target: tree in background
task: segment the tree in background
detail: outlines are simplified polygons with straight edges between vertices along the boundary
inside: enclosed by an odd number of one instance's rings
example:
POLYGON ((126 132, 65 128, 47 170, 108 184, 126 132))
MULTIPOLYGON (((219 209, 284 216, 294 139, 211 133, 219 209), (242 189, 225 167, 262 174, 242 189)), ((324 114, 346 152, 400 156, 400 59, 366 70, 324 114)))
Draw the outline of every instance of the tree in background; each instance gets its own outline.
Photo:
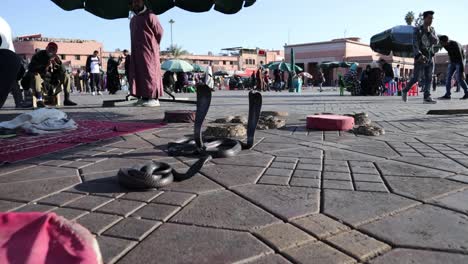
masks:
POLYGON ((185 55, 189 55, 190 53, 182 48, 182 47, 183 46, 173 45, 169 47, 168 50, 173 58, 178 58, 185 55))
POLYGON ((414 14, 415 13, 411 11, 407 13, 405 17, 405 22, 406 20, 407 25, 412 25, 415 18, 414 14))

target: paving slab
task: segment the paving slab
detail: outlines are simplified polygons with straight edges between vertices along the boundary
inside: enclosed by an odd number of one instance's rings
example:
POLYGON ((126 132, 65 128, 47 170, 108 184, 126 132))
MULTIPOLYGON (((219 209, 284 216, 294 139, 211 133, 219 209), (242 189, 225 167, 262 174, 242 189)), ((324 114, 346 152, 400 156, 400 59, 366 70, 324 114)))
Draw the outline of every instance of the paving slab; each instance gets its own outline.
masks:
POLYGON ((178 206, 182 207, 186 205, 196 197, 196 195, 188 193, 176 192, 164 192, 164 193, 155 198, 152 202, 157 203, 171 205, 178 206))
POLYGON ((298 226, 317 237, 323 239, 339 233, 346 231, 350 229, 349 227, 339 222, 334 220, 327 216, 322 214, 313 215, 301 218, 295 219, 291 222, 298 226))
POLYGON ((148 219, 162 221, 166 221, 169 219, 178 212, 181 208, 181 207, 171 205, 161 204, 148 204, 134 213, 133 212, 133 217, 148 219))
POLYGON ((240 185, 252 184, 256 182, 259 177, 263 174, 265 168, 255 167, 240 166, 224 165, 218 165, 214 166, 205 167, 200 171, 209 178, 228 188, 240 185))
POLYGON ((21 213, 32 212, 42 212, 46 213, 56 209, 56 207, 48 205, 38 204, 32 203, 34 204, 29 204, 15 210, 15 212, 21 213))
POLYGON ((117 199, 119 200, 114 200, 107 204, 97 209, 98 212, 116 215, 127 217, 140 208, 146 205, 146 203, 144 203, 136 201, 125 200, 117 199))
POLYGON ((301 170, 300 170, 295 170, 293 174, 293 178, 305 178, 320 179, 321 177, 322 172, 320 171, 301 170))
POLYGON ((154 232, 121 260, 118 264, 151 263, 171 263, 175 264, 196 263, 201 264, 245 262, 250 259, 257 258, 265 254, 272 253, 272 250, 248 233, 225 230, 174 224, 165 224, 154 232))
POLYGON ((410 249, 395 249, 388 253, 373 260, 369 263, 376 264, 413 264, 417 263, 432 264, 448 263, 453 264, 463 264, 468 263, 468 255, 433 251, 420 250, 410 249))
POLYGON ((279 251, 282 251, 288 248, 295 247, 310 241, 314 241, 315 238, 294 226, 289 224, 281 223, 279 224, 275 224, 261 229, 255 232, 255 234, 272 247, 279 251))
POLYGON ((53 168, 45 166, 36 166, 34 167, 12 172, 7 174, 0 175, 0 184, 4 183, 25 182, 35 180, 39 180, 70 177, 76 176, 74 177, 79 177, 78 170, 74 169, 66 168, 53 168))
POLYGON ((74 220, 89 213, 88 211, 76 209, 68 208, 58 208, 52 211, 52 212, 69 220, 74 220))
POLYGON ((164 192, 160 191, 152 190, 147 190, 149 191, 134 192, 130 192, 119 198, 121 199, 132 200, 134 201, 149 202, 156 198, 158 196, 162 194, 164 192))
POLYGON ((274 168, 270 168, 266 170, 265 175, 274 176, 286 177, 287 178, 291 177, 293 173, 293 170, 291 169, 286 169, 274 168))
POLYGON ((380 175, 376 174, 357 174, 353 173, 353 177, 354 181, 359 182, 369 182, 382 183, 382 179, 381 179, 380 175))
POLYGON ((411 200, 392 194, 372 192, 357 192, 333 190, 325 190, 324 197, 324 212, 353 226, 358 226, 362 224, 396 212, 404 210, 415 205, 419 204, 417 201, 411 200))
POLYGON ((261 167, 263 168, 268 166, 274 158, 274 157, 270 155, 260 154, 250 154, 246 155, 243 155, 237 156, 234 158, 228 158, 214 159, 212 162, 216 164, 223 165, 231 165, 252 166, 261 167))
POLYGON ((97 239, 100 248, 104 263, 108 263, 110 264, 114 263, 127 253, 130 250, 137 245, 137 242, 129 240, 111 237, 103 236, 98 236, 97 239))
POLYGON ((451 181, 444 179, 412 177, 385 177, 388 183, 392 189, 395 194, 400 194, 414 198, 419 200, 426 201, 431 198, 466 188, 468 188, 468 184, 459 183, 451 181))
POLYGON ((202 226, 240 230, 246 231, 260 228, 280 221, 277 218, 251 203, 228 191, 221 191, 212 193, 204 194, 199 196, 169 221, 177 223, 192 224, 202 226))
POLYGON ((8 201, 0 200, 0 212, 7 212, 11 210, 13 210, 24 205, 23 203, 8 201))
POLYGON ((269 186, 264 185, 249 185, 232 189, 236 192, 246 197, 250 200, 285 220, 286 220, 303 216, 310 214, 317 213, 319 209, 319 191, 316 189, 297 187, 269 186))
POLYGON ((388 161, 378 161, 377 164, 383 175, 384 176, 409 176, 422 177, 443 178, 454 174, 453 173, 434 169, 417 166, 400 162, 388 161))
POLYGON ((395 245, 400 246, 423 247, 429 249, 435 249, 468 253, 468 216, 444 209, 429 205, 422 205, 392 216, 386 217, 378 221, 361 226, 360 228, 373 235, 378 238, 388 241, 395 245))
POLYGON ((321 183, 320 179, 304 178, 299 178, 295 177, 291 179, 290 184, 291 186, 300 187, 319 188, 320 188, 321 184, 321 183))
POLYGON ((280 185, 287 186, 289 183, 289 178, 287 177, 276 176, 264 175, 263 178, 262 176, 258 182, 258 184, 263 184, 280 185))
POLYGON ((394 160, 402 161, 406 163, 417 165, 422 165, 431 168, 438 169, 446 171, 454 172, 458 173, 467 172, 468 170, 466 167, 453 160, 445 158, 436 158, 418 157, 410 158, 410 159, 403 157, 397 157, 399 158, 394 158, 394 160))
POLYGON ((43 204, 58 206, 63 206, 76 200, 83 197, 85 195, 74 193, 61 192, 56 194, 55 194, 45 198, 38 201, 38 203, 43 204))
POLYGON ((66 205, 67 208, 79 209, 89 211, 93 211, 100 207, 101 207, 113 201, 113 199, 105 197, 97 196, 93 196, 89 195, 91 196, 85 196, 74 201, 73 202, 66 205))
POLYGON ((293 170, 296 166, 296 164, 295 163, 283 162, 278 162, 274 161, 270 166, 270 168, 275 168, 282 169, 293 170))
POLYGON ((278 157, 285 157, 302 158, 306 158, 321 159, 322 157, 322 151, 317 149, 309 148, 297 148, 293 149, 283 150, 278 151, 274 151, 266 152, 272 155, 274 155, 278 157))
POLYGON ((377 192, 381 192, 388 193, 389 192, 383 182, 356 182, 358 181, 354 182, 354 183, 356 191, 362 191, 377 192))
POLYGON ((294 144, 276 143, 272 143, 262 142, 258 144, 252 149, 262 152, 267 152, 283 150, 294 149, 300 147, 298 144, 294 144))
POLYGON ((452 209, 457 210, 461 212, 468 213, 468 190, 464 190, 466 191, 463 191, 452 194, 442 197, 438 198, 430 202, 452 209))
POLYGON ((353 229, 352 231, 339 234, 335 236, 329 238, 326 240, 341 250, 363 262, 367 260, 383 253, 392 249, 390 246, 382 242, 361 233, 353 229))
POLYGON ((292 263, 280 255, 276 254, 268 254, 270 255, 256 259, 252 261, 247 262, 247 264, 288 264, 292 263))
POLYGON ((189 179, 181 182, 175 182, 165 187, 161 190, 170 191, 176 191, 192 193, 199 194, 207 193, 215 191, 223 190, 225 188, 204 176, 200 174, 196 174, 196 175, 189 179))
POLYGON ((98 235, 100 234, 106 230, 110 227, 118 222, 123 218, 118 216, 93 212, 94 213, 87 214, 81 217, 76 220, 78 223, 85 227, 91 232, 98 235))
POLYGON ((126 239, 133 240, 141 241, 152 232, 156 228, 161 225, 161 222, 139 219, 133 218, 125 218, 109 229, 102 234, 109 236, 126 239))
POLYGON ((284 253, 291 258, 297 263, 305 264, 310 263, 340 263, 344 264, 353 263, 357 263, 354 259, 344 254, 321 242, 311 242, 295 248, 288 249, 284 253))

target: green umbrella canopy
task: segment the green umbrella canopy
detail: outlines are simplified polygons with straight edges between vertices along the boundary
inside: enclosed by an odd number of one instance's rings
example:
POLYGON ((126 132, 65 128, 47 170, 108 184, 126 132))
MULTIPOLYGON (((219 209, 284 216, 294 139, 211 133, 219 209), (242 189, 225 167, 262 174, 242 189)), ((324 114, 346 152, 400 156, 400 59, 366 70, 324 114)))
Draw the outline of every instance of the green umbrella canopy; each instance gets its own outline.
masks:
POLYGON ((194 71, 194 67, 189 63, 185 61, 181 60, 173 59, 175 60, 168 60, 164 62, 161 66, 162 69, 166 71, 177 72, 192 72, 194 71))
MULTIPOLYGON (((244 7, 248 7, 254 4, 257 0, 174 0, 145 0, 147 6, 157 14, 161 14, 176 6, 185 10, 192 12, 205 12, 209 11, 214 7, 215 10, 225 14, 234 14, 240 11, 244 7)), ((93 14, 102 18, 109 19, 127 18, 129 16, 130 4, 130 0, 50 0, 63 9, 69 11, 77 9, 84 9, 93 14)))
POLYGON ((296 65, 295 66, 293 70, 290 63, 280 62, 273 62, 263 66, 271 70, 275 70, 278 69, 282 71, 292 72, 293 71, 298 72, 302 72, 303 70, 302 68, 296 65))
POLYGON ((192 64, 193 68, 194 68, 194 72, 201 73, 201 72, 205 72, 205 69, 201 66, 197 64, 192 64))
POLYGON ((324 62, 320 64, 320 67, 323 68, 348 68, 352 66, 354 64, 359 65, 358 63, 354 62, 344 62, 335 61, 331 62, 324 62))

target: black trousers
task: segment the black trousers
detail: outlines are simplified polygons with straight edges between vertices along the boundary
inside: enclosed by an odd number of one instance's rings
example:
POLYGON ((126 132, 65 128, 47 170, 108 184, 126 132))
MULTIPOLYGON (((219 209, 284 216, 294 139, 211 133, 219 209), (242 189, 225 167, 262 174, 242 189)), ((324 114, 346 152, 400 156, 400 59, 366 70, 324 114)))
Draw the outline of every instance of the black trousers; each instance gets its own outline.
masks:
POLYGON ((91 91, 93 92, 97 92, 101 91, 101 84, 100 86, 101 80, 101 75, 98 73, 92 73, 91 76, 91 91))
POLYGON ((21 67, 21 62, 19 57, 13 52, 9 50, 4 49, 0 49, 0 108, 2 108, 10 92, 14 89, 19 89, 18 84, 18 75, 20 71, 21 67))

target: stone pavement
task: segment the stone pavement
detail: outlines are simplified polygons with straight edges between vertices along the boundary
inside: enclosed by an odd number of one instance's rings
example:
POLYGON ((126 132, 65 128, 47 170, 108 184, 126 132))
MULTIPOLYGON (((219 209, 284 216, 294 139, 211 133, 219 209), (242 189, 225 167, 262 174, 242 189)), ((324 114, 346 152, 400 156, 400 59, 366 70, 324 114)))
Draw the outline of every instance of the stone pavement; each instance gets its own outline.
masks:
MULTIPOLYGON (((115 176, 118 169, 153 160, 168 162, 179 170, 187 169, 193 162, 191 158, 168 157, 164 150, 170 140, 191 133, 190 125, 172 124, 162 128, 86 145, 14 164, 0 167, 0 211, 31 211, 54 212, 81 223, 97 236, 106 263, 424 263, 468 263, 468 136, 468 116, 425 116, 429 109, 467 108, 468 102, 455 101, 423 106, 421 98, 410 98, 409 104, 403 104, 398 97, 338 97, 336 90, 320 94, 308 91, 302 95, 270 92, 264 95, 264 110, 286 111, 290 113, 286 128, 279 130, 257 131, 257 146, 235 158, 213 160, 194 177, 184 182, 175 183, 164 189, 147 192, 131 192, 116 184, 115 176), (307 131, 304 126, 306 115, 320 112, 347 113, 368 112, 371 119, 386 129, 386 136, 374 138, 355 135, 351 133, 307 131)), ((166 109, 194 109, 189 105, 163 103, 159 110, 130 107, 100 108, 102 97, 76 96, 80 107, 64 109, 74 119, 112 120, 153 122, 161 120, 166 109)), ((215 92, 209 120, 235 114, 247 114, 247 92, 215 92)), ((23 111, 10 108, 0 110, 0 121, 7 120, 23 111)), ((6 106, 13 106, 11 98, 6 106)))

